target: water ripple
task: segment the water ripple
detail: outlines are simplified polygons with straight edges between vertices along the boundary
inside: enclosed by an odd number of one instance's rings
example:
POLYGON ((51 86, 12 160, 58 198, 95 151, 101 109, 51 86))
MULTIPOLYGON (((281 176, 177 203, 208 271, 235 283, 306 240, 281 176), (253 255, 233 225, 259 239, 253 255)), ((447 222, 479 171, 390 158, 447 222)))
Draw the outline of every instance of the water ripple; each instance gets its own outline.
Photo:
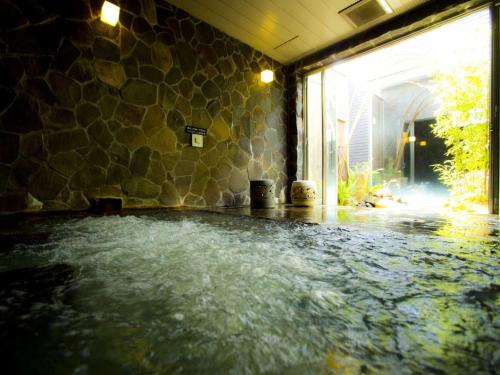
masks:
POLYGON ((284 223, 233 216, 174 212, 144 216, 117 216, 45 221, 21 230, 25 238, 36 237, 36 241, 19 241, 7 251, 0 252, 0 276, 8 282, 1 289, 0 324, 6 328, 0 350, 12 358, 11 365, 26 371, 39 367, 54 372, 227 373, 322 373, 329 370, 339 374, 374 373, 493 373, 500 364, 499 346, 500 326, 498 315, 500 303, 498 235, 456 239, 427 233, 361 229, 357 227, 284 223), (20 269, 37 270, 43 283, 43 294, 30 282, 20 269), (71 278, 58 278, 62 268, 71 278), (29 340, 30 350, 22 350, 29 340))

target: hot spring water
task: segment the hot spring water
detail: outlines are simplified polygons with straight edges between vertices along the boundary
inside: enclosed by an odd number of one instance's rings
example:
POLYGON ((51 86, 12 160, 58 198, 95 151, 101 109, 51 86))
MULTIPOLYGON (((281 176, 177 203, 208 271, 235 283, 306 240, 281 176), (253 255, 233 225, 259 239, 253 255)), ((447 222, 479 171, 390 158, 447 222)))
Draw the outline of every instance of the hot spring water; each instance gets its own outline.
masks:
POLYGON ((0 353, 7 366, 21 373, 79 374, 92 373, 169 373, 237 374, 266 373, 307 374, 334 372, 338 374, 494 373, 500 363, 499 280, 498 235, 458 240, 429 233, 400 233, 390 230, 361 230, 354 227, 282 223, 259 219, 203 213, 170 212, 145 216, 117 216, 46 220, 2 228, 3 247, 0 253, 0 353))

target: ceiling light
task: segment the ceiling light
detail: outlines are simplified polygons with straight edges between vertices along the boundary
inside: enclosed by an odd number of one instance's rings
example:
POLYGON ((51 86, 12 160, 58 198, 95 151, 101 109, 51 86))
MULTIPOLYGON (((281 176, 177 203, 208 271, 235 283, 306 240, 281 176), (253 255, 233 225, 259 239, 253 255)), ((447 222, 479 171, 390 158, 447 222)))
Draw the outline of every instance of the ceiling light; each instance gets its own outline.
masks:
POLYGON ((120 11, 120 8, 116 5, 107 1, 104 1, 101 12, 101 21, 106 23, 112 26, 114 26, 118 23, 120 11))
POLYGON ((261 72, 261 81, 265 83, 269 83, 273 81, 274 79, 274 75, 273 71, 267 69, 261 72))
POLYGON ((389 14, 393 13, 393 11, 391 7, 389 5, 386 0, 377 0, 380 5, 384 10, 387 14, 389 14))

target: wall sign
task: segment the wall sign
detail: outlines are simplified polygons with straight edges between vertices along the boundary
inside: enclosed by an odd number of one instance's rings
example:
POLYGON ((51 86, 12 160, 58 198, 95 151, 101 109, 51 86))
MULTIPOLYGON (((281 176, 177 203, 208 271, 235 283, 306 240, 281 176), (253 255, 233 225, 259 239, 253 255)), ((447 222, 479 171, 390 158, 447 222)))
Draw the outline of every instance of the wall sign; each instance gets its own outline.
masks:
POLYGON ((207 134, 207 129, 195 127, 193 126, 186 126, 185 128, 185 132, 188 133, 192 134, 205 135, 207 134))

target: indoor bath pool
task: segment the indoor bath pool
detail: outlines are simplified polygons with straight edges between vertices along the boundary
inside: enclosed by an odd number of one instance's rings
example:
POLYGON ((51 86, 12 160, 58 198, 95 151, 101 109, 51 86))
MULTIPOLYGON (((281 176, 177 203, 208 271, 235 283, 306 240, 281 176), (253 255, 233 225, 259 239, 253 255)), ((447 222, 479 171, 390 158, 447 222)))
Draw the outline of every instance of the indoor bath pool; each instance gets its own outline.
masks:
POLYGON ((498 226, 482 236, 448 236, 429 230, 409 231, 364 227, 360 225, 317 225, 274 221, 257 218, 190 211, 168 211, 143 215, 66 218, 18 221, 0 228, 0 352, 4 373, 47 374, 112 374, 116 373, 201 374, 414 374, 494 374, 500 366, 500 285, 498 226))

